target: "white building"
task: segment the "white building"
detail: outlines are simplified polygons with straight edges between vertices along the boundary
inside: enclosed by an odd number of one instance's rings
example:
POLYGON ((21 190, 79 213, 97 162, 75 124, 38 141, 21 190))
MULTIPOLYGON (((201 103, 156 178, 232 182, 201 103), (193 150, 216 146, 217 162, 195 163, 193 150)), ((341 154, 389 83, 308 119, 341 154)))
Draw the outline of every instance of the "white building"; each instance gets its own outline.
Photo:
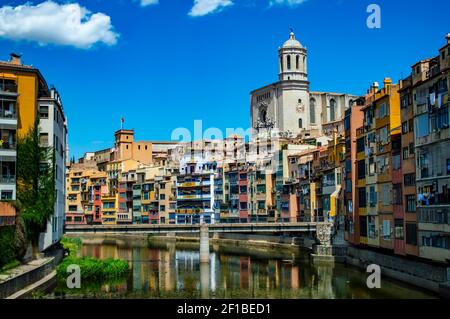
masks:
POLYGON ((323 127, 329 127, 343 120, 345 109, 350 106, 357 96, 346 94, 322 92, 310 92, 309 87, 307 61, 307 50, 296 38, 292 31, 289 38, 278 51, 279 60, 278 64, 279 70, 278 81, 255 90, 251 92, 251 127, 258 132, 260 137, 269 127, 272 133, 281 132, 286 136, 296 137, 300 135, 304 137, 318 137, 329 134, 329 130, 323 127))
POLYGON ((65 218, 66 179, 65 177, 66 173, 67 128, 67 124, 61 99, 56 89, 52 88, 50 93, 50 97, 44 97, 39 99, 38 104, 40 116, 40 137, 41 145, 46 145, 53 148, 54 152, 55 166, 55 192, 56 196, 55 201, 54 214, 47 224, 47 228, 45 232, 41 233, 39 243, 39 248, 41 252, 60 240, 63 234, 63 230, 65 218))

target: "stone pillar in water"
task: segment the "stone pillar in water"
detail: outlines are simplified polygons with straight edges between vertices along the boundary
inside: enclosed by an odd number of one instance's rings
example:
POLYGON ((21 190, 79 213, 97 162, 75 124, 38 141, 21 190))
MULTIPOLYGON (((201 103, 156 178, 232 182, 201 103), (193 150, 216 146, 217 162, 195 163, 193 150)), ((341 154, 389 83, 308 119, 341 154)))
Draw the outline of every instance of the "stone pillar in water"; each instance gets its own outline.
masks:
POLYGON ((206 299, 210 298, 210 264, 205 262, 201 262, 200 265, 200 279, 201 297, 202 299, 206 299))
POLYGON ((200 227, 200 263, 209 263, 210 259, 209 246, 209 230, 207 225, 203 223, 200 227))

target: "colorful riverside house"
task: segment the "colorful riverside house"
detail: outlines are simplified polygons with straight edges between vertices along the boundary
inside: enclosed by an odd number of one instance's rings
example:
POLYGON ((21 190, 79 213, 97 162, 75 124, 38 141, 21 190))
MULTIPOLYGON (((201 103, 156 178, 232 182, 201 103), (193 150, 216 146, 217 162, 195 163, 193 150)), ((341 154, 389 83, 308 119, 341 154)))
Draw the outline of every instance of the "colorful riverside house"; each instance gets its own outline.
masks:
POLYGON ((84 212, 84 216, 87 224, 101 224, 101 200, 102 194, 106 193, 106 173, 95 170, 87 170, 82 173, 80 183, 81 188, 80 189, 81 205, 84 212))
POLYGON ((334 139, 329 142, 327 148, 327 157, 322 166, 323 177, 321 182, 322 186, 323 214, 326 220, 332 221, 338 221, 340 206, 342 202, 342 170, 344 159, 345 144, 342 136, 338 134, 337 128, 335 128, 334 139))
POLYGON ((248 182, 249 176, 248 165, 238 165, 238 175, 239 197, 239 223, 245 223, 249 222, 249 180, 248 182))
POLYGON ((237 165, 233 164, 228 166, 229 170, 227 176, 228 185, 227 190, 227 195, 229 203, 229 208, 228 223, 238 223, 240 214, 239 199, 240 195, 239 194, 239 182, 238 177, 239 177, 237 165))
MULTIPOLYGON (((377 146, 375 150, 377 158, 376 165, 378 201, 378 209, 375 216, 378 220, 379 228, 378 236, 375 235, 375 239, 379 239, 379 245, 381 248, 394 249, 394 226, 393 203, 393 182, 392 178, 394 168, 398 169, 400 165, 399 158, 396 162, 397 167, 394 167, 392 156, 392 138, 401 132, 400 128, 401 124, 400 119, 400 103, 398 91, 399 85, 393 85, 389 78, 385 78, 384 83, 384 87, 375 94, 374 102, 375 106, 376 138, 377 146)), ((369 219, 368 225, 370 230, 373 225, 369 219)), ((396 186, 402 186, 397 182, 396 186)))
POLYGON ((190 224, 215 223, 218 219, 215 212, 214 181, 214 173, 217 168, 216 162, 210 163, 192 159, 187 161, 182 174, 178 175, 176 181, 177 193, 176 224, 190 224))
POLYGON ((378 83, 375 81, 364 98, 363 106, 359 109, 364 113, 363 126, 356 128, 355 137, 356 143, 351 147, 355 149, 356 161, 352 162, 352 169, 355 173, 355 200, 353 203, 353 218, 354 244, 368 245, 370 236, 371 245, 375 236, 376 220, 374 216, 377 211, 376 174, 375 170, 376 156, 375 148, 376 148, 374 109, 374 95, 378 90, 378 83), (371 218, 371 225, 375 225, 370 229, 371 233, 368 237, 368 219, 371 218), (367 215, 370 210, 371 216, 367 215))
POLYGON ((156 219, 155 218, 155 212, 157 215, 158 209, 158 202, 156 198, 155 189, 155 185, 154 180, 146 180, 142 183, 141 194, 141 219, 142 223, 155 223, 156 219))
POLYGON ((102 204, 102 224, 105 225, 116 225, 117 223, 118 201, 118 194, 105 194, 102 198, 101 200, 102 204))
MULTIPOLYGON (((450 132, 449 107, 450 101, 449 97, 450 63, 450 33, 446 37, 447 42, 439 51, 439 55, 431 59, 421 61, 414 65, 412 70, 413 90, 414 127, 416 158, 416 182, 417 200, 419 257, 439 262, 449 263, 450 259, 450 166, 450 132)), ((411 200, 405 204, 412 210, 413 201, 411 200)))
POLYGON ((66 178, 67 192, 65 224, 86 224, 86 220, 84 212, 82 203, 81 188, 81 179, 85 177, 83 177, 84 170, 82 169, 78 170, 74 168, 67 172, 66 178))
POLYGON ((362 96, 355 100, 353 103, 345 113, 344 124, 345 152, 345 160, 343 170, 343 178, 344 200, 343 207, 345 214, 345 239, 354 244, 359 244, 359 234, 355 230, 355 220, 359 218, 355 206, 357 202, 357 172, 355 163, 357 162, 356 155, 356 137, 358 128, 362 127, 364 118, 364 114, 361 109, 364 105, 366 97, 362 96))
POLYGON ((404 223, 404 229, 405 255, 419 256, 417 237, 418 224, 417 226, 416 197, 416 168, 414 142, 414 121, 412 85, 412 75, 400 81, 400 89, 399 87, 402 126, 401 133, 401 157, 402 185, 402 212, 404 223))

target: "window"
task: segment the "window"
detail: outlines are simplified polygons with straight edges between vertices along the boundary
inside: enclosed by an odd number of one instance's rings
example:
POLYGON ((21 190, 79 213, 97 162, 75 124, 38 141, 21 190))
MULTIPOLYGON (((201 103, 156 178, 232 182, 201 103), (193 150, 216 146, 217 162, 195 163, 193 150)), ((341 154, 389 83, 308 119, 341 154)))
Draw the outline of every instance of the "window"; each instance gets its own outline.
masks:
POLYGON ((247 186, 240 186, 239 192, 241 193, 239 194, 247 194, 247 186))
POLYGON ((360 216, 360 236, 363 237, 367 237, 367 216, 360 216))
POLYGON ((165 212, 166 210, 166 209, 165 205, 160 205, 160 210, 161 212, 165 212))
POLYGON ((1 200, 12 200, 13 198, 13 191, 11 190, 2 190, 1 195, 1 200))
POLYGON ((402 185, 400 184, 394 184, 393 187, 393 204, 400 205, 402 205, 402 185))
POLYGON ((408 159, 410 155, 409 151, 409 147, 404 147, 402 151, 403 160, 404 160, 408 159))
POLYGON ((380 197, 381 203, 385 206, 390 205, 392 202, 392 184, 384 184, 382 185, 381 186, 381 192, 380 197))
POLYGON ((258 201, 257 205, 258 209, 265 209, 265 201, 258 201))
POLYGON ((388 137, 389 139, 388 132, 388 128, 389 127, 385 126, 378 130, 379 141, 381 142, 382 146, 383 145, 388 143, 388 137))
POLYGON ((409 123, 410 122, 406 121, 402 123, 402 134, 405 134, 409 132, 409 123))
POLYGON ((240 202, 240 210, 247 210, 247 202, 240 202))
POLYGON ((388 114, 388 109, 386 105, 386 103, 382 103, 379 107, 378 112, 378 119, 381 119, 387 116, 388 114))
POLYGON ((77 210, 77 205, 69 205, 68 209, 70 213, 71 212, 76 212, 77 210))
POLYGON ((357 139, 356 143, 357 148, 357 152, 363 152, 365 149, 365 144, 364 137, 360 137, 362 138, 357 139))
POLYGON ((365 177, 365 160, 361 160, 357 162, 358 170, 358 179, 364 179, 365 177))
POLYGON ((395 231, 394 236, 395 234, 395 239, 403 240, 404 239, 404 235, 403 220, 401 219, 395 219, 395 231))
POLYGON ((330 121, 334 121, 335 119, 336 105, 336 101, 333 99, 330 100, 329 113, 330 111, 329 115, 329 119, 330 121))
POLYGON ((48 119, 49 114, 48 109, 49 111, 49 107, 47 106, 41 105, 39 108, 39 114, 41 119, 48 119))
POLYGON ((49 145, 48 142, 48 133, 40 133, 40 145, 43 147, 47 147, 49 145))
POLYGON ((289 54, 287 57, 287 69, 290 70, 291 68, 291 58, 289 54))
POLYGON ((165 200, 165 194, 160 194, 160 200, 165 200))
POLYGON ((392 162, 393 170, 399 170, 401 167, 401 159, 399 154, 397 155, 393 155, 392 158, 392 162))
POLYGON ((302 128, 302 120, 301 117, 298 121, 299 128, 302 128))
POLYGON ((316 102, 314 98, 313 98, 311 99, 310 100, 310 122, 311 124, 315 124, 316 123, 316 119, 315 112, 316 112, 315 108, 315 104, 316 102))
POLYGON ((375 161, 373 157, 369 158, 369 175, 374 175, 376 171, 376 165, 375 161))
POLYGON ((405 174, 404 177, 404 185, 407 186, 415 186, 415 173, 410 173, 412 174, 405 174))
POLYGON ((386 240, 390 240, 391 238, 391 224, 390 220, 383 220, 383 239, 386 240))
POLYGON ((406 212, 416 212, 416 196, 414 195, 407 195, 405 196, 406 202, 406 212))
POLYGON ((377 236, 376 227, 375 216, 368 216, 368 237, 371 238, 376 238, 377 236))
POLYGON ((446 162, 446 171, 447 175, 450 175, 450 159, 447 159, 446 162))
POLYGON ((365 187, 361 187, 363 188, 358 188, 358 195, 359 203, 359 207, 366 207, 366 192, 365 187))
POLYGON ((375 186, 370 186, 369 189, 369 203, 370 207, 375 207, 377 202, 377 194, 375 188, 375 186))
POLYGON ((417 117, 416 126, 416 131, 415 129, 416 134, 416 138, 418 138, 426 136, 429 134, 429 125, 428 114, 422 114, 417 117))
POLYGON ((296 55, 296 68, 298 71, 299 67, 299 55, 296 55))
POLYGON ((406 223, 406 244, 413 245, 417 245, 417 224, 415 223, 406 223))
POLYGON ((103 209, 111 209, 115 208, 115 203, 113 202, 103 202, 103 209))

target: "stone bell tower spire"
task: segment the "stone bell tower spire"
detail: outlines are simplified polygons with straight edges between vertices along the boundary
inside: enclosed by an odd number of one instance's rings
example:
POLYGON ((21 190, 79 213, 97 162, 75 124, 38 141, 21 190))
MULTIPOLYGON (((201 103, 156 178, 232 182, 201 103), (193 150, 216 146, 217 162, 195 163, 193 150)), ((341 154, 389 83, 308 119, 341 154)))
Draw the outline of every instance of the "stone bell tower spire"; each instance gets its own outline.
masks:
POLYGON ((300 80, 307 81, 307 51, 295 37, 292 28, 290 33, 289 38, 278 51, 279 53, 279 81, 294 80, 300 80))

